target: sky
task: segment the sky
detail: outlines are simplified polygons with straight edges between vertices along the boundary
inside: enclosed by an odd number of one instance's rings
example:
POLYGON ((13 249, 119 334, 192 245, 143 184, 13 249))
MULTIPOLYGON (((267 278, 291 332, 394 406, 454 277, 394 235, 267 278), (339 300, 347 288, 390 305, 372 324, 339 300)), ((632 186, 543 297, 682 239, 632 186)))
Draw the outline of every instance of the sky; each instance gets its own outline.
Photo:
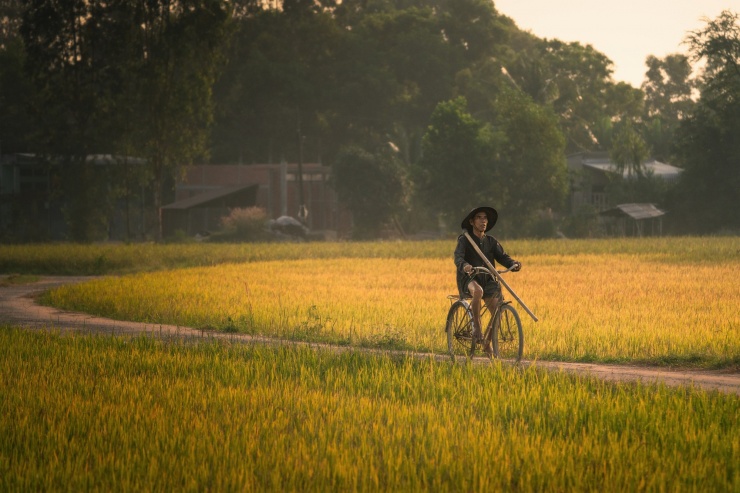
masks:
POLYGON ((589 44, 612 60, 615 80, 629 83, 635 87, 641 87, 646 70, 645 59, 649 54, 663 59, 667 54, 678 53, 688 54, 688 49, 682 42, 688 32, 703 29, 706 25, 702 18, 716 19, 723 10, 730 10, 740 14, 740 0, 493 0, 497 11, 513 19, 520 29, 531 32, 541 38, 556 38, 566 42, 577 41, 585 45, 589 44))

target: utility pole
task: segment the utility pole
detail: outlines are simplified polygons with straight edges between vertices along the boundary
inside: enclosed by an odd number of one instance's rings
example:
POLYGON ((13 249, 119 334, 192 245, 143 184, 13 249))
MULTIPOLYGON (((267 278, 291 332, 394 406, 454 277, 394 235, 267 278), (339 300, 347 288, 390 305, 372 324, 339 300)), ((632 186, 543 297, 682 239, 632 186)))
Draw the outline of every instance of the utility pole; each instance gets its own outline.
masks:
POLYGON ((303 185, 303 137, 301 129, 300 112, 298 115, 298 127, 297 131, 298 137, 298 172, 297 170, 298 178, 298 200, 299 204, 298 211, 298 218, 305 226, 308 214, 308 210, 305 204, 303 185))

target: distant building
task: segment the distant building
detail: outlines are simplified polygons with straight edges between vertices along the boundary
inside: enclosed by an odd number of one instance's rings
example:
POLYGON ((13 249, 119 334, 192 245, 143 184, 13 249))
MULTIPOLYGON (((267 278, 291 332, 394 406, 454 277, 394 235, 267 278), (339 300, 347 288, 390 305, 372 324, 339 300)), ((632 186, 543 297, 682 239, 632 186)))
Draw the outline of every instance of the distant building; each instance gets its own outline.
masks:
POLYGON ((618 236, 625 236, 629 235, 642 237, 647 235, 658 236, 662 235, 663 229, 662 218, 666 213, 658 208, 653 204, 649 203, 627 203, 625 204, 620 204, 613 208, 602 211, 599 215, 607 220, 607 226, 610 234, 618 236))
MULTIPOLYGON (((566 158, 571 179, 570 188, 570 212, 576 212, 584 206, 589 206, 598 211, 603 211, 614 206, 607 192, 607 186, 610 180, 610 175, 614 176, 619 174, 618 168, 611 160, 607 152, 587 152, 570 155, 566 158)), ((670 183, 678 181, 683 169, 654 160, 643 162, 642 166, 646 173, 670 183)), ((626 168, 621 175, 626 179, 634 178, 626 168)))
POLYGON ((31 154, 4 154, 0 159, 0 241, 40 241, 63 234, 64 223, 60 208, 59 199, 54 199, 52 193, 52 182, 49 163, 31 154))
MULTIPOLYGON (((61 185, 62 179, 66 170, 61 159, 47 159, 32 153, 5 154, 0 157, 0 242, 65 240, 69 238, 69 230, 64 211, 69 201, 61 185)), ((151 205, 144 200, 149 193, 148 188, 139 186, 136 190, 129 191, 128 195, 119 199, 112 205, 107 224, 102 226, 102 233, 107 239, 120 240, 146 237, 144 212, 151 209, 151 205)), ((120 169, 124 166, 142 166, 146 161, 136 158, 107 155, 89 155, 86 162, 92 165, 100 185, 109 187, 120 186, 120 169)))
MULTIPOLYGON (((277 164, 225 165, 195 165, 187 168, 184 178, 175 184, 175 202, 162 207, 163 235, 171 234, 173 229, 178 229, 190 235, 205 231, 219 230, 221 218, 228 214, 229 208, 257 206, 265 210, 269 218, 275 219, 281 216, 299 217, 298 165, 294 163, 277 164)), ((314 163, 302 164, 303 197, 308 214, 305 219, 306 226, 313 231, 347 232, 349 226, 349 214, 340 208, 336 194, 329 184, 330 167, 314 163)))
MULTIPOLYGON (((256 206, 264 209, 272 220, 282 216, 299 217, 298 165, 294 163, 277 164, 229 165, 201 165, 188 167, 182 180, 165 184, 161 211, 152 211, 151 190, 144 185, 131 190, 112 204, 104 234, 109 240, 125 240, 151 237, 158 212, 162 220, 162 232, 166 238, 180 232, 190 235, 220 229, 221 218, 229 213, 230 208, 256 206)), ((48 160, 33 154, 5 154, 0 157, 0 242, 64 240, 70 237, 64 211, 68 202, 60 185, 65 168, 60 161, 48 160)), ((327 236, 348 234, 351 219, 348 212, 340 207, 335 193, 328 183, 330 167, 308 162, 303 165, 303 193, 306 211, 305 224, 313 232, 326 232, 327 236)), ((93 164, 101 184, 120 187, 122 166, 143 166, 144 160, 108 155, 92 155, 86 161, 93 164)))

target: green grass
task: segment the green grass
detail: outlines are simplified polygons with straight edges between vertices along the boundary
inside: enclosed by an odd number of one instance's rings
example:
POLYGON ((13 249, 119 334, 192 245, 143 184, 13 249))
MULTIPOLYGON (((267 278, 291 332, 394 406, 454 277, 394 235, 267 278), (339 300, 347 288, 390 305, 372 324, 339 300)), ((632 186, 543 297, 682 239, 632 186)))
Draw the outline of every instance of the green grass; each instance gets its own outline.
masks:
MULTIPOLYGON (((283 260, 333 258, 451 258, 455 237, 446 240, 415 242, 266 243, 262 244, 100 244, 92 245, 58 244, 0 245, 0 273, 42 274, 51 275, 83 275, 122 274, 231 263, 283 260)), ((502 241, 507 250, 521 256, 551 255, 618 254, 639 256, 646 259, 658 258, 663 262, 683 262, 692 263, 719 262, 740 258, 740 237, 663 237, 665 238, 576 240, 520 240, 502 241)))
POLYGON ((289 347, 275 348, 224 343, 189 343, 143 337, 71 336, 0 327, 0 491, 78 490, 125 491, 580 491, 739 491, 740 401, 737 396, 686 388, 672 389, 661 385, 619 384, 532 369, 522 370, 496 365, 478 366, 419 359, 321 351, 289 347))
POLYGON ((33 283, 39 281, 39 276, 35 275, 12 274, 8 275, 0 275, 0 287, 5 287, 15 285, 21 285, 33 283))

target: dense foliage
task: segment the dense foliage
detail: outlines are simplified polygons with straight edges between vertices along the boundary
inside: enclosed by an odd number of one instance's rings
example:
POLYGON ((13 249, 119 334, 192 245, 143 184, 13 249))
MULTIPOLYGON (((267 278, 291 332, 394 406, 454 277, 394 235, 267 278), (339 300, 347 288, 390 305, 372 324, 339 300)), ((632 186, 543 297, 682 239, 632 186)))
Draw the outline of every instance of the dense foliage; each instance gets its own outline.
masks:
MULTIPOLYGON (((605 151, 641 175, 639 161, 648 155, 686 168, 681 196, 699 186, 695 201, 681 211, 693 217, 682 224, 692 232, 737 228, 736 219, 716 212, 737 201, 737 150, 732 144, 737 114, 738 16, 728 11, 688 38, 695 58, 707 61, 702 77, 692 78, 689 57, 677 54, 646 59, 646 81, 640 89, 612 79, 612 61, 591 46, 539 38, 520 29, 486 0, 435 0, 348 2, 286 0, 282 2, 207 0, 113 0, 102 2, 75 0, 7 1, 0 26, 0 102, 7 117, 0 124, 2 153, 29 152, 53 157, 65 167, 54 189, 67 198, 66 213, 73 239, 87 241, 106 237, 106 223, 118 199, 148 204, 154 223, 163 198, 185 166, 194 162, 247 163, 308 160, 343 167, 342 149, 355 149, 373 155, 369 163, 391 162, 401 168, 383 171, 403 187, 377 219, 426 223, 466 209, 474 198, 493 200, 520 229, 545 210, 563 210, 567 181, 564 156, 579 151, 605 151), (95 154, 144 157, 146 166, 125 162, 102 182, 85 157, 95 154), (461 139, 434 126, 452 109, 475 128, 475 134, 461 139), (701 100, 691 99, 699 89, 701 100)), ((345 192, 374 194, 363 173, 339 181, 345 192)), ((675 210, 682 201, 653 189, 653 200, 675 210)))
POLYGON ((705 29, 692 33, 688 38, 695 57, 706 61, 707 67, 701 87, 701 96, 693 112, 680 123, 680 137, 677 141, 686 169, 685 176, 677 192, 676 203, 677 210, 685 220, 685 230, 706 233, 723 229, 733 231, 740 231, 740 217, 737 213, 737 207, 740 202, 740 99, 740 16, 725 11, 718 19, 708 22, 705 29))

